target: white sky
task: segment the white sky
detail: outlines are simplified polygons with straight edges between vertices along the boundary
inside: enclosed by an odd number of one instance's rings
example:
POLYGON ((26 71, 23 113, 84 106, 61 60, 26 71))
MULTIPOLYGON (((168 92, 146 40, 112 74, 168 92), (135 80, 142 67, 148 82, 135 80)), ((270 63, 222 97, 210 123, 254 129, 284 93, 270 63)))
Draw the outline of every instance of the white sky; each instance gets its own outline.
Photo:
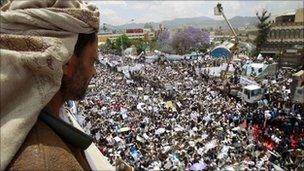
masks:
POLYGON ((101 23, 105 23, 113 25, 118 25, 130 23, 133 18, 135 23, 158 22, 165 20, 170 20, 176 18, 185 18, 194 17, 205 16, 216 19, 222 19, 222 17, 213 15, 213 9, 218 2, 221 2, 224 9, 225 15, 229 18, 236 16, 255 16, 256 11, 258 11, 264 8, 271 12, 273 14, 283 13, 295 11, 295 9, 303 7, 303 1, 252 1, 248 0, 244 1, 144 1, 127 1, 93 0, 89 0, 89 4, 90 3, 96 4, 99 8, 101 16, 101 23))

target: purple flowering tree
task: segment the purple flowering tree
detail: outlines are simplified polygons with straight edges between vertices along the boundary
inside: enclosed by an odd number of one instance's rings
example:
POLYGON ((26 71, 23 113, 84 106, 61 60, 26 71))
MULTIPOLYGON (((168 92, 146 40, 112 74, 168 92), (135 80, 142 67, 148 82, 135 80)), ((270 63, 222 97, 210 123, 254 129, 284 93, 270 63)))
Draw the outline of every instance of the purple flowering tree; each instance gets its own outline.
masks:
POLYGON ((172 39, 171 44, 176 53, 180 54, 184 54, 192 51, 196 51, 206 47, 210 44, 210 37, 209 33, 201 30, 202 29, 192 27, 188 27, 185 29, 181 29, 176 32, 172 39))
POLYGON ((157 37, 157 46, 160 51, 167 53, 172 53, 173 51, 172 46, 171 48, 171 43, 170 32, 167 30, 163 30, 165 31, 160 32, 158 36, 157 37))

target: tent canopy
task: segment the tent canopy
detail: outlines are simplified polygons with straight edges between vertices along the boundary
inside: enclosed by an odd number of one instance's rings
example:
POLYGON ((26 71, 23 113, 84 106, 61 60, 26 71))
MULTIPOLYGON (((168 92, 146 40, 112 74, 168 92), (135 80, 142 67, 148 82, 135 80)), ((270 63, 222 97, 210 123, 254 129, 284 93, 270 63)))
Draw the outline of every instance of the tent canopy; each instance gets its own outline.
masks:
POLYGON ((211 57, 216 58, 228 58, 231 54, 230 50, 227 48, 223 46, 218 46, 214 48, 210 53, 211 57))

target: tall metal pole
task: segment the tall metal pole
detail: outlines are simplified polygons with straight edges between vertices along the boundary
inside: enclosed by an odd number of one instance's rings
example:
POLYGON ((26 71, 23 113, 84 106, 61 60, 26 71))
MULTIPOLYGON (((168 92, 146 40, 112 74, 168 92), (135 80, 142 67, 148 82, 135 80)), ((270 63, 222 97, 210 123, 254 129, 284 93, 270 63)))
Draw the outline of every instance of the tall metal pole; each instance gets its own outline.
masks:
MULTIPOLYGON (((223 75, 222 74, 223 78, 225 77, 227 72, 229 68, 230 61, 232 60, 233 56, 234 53, 237 52, 237 48, 239 41, 238 43, 238 38, 236 33, 230 23, 227 19, 223 11, 223 8, 219 2, 216 7, 217 11, 215 11, 215 15, 222 15, 224 18, 229 27, 233 34, 235 38, 234 48, 232 52, 230 57, 229 58, 227 63, 227 67, 223 75)), ((238 52, 237 55, 238 57, 238 52)))
POLYGON ((238 43, 238 38, 236 33, 232 26, 226 17, 223 11, 223 8, 219 2, 217 5, 217 7, 218 9, 220 13, 221 13, 229 27, 233 34, 235 38, 236 43, 238 43))

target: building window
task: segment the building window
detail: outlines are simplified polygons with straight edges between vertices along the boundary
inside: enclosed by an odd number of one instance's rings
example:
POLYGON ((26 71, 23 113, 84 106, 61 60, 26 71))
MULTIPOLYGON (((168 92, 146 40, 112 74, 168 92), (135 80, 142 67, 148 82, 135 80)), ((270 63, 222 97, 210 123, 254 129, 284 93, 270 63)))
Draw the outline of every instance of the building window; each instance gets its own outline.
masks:
POLYGON ((300 38, 300 29, 296 29, 295 34, 295 38, 298 38, 296 39, 300 38))
POLYGON ((300 32, 300 38, 304 38, 304 29, 301 29, 300 32))
POLYGON ((283 30, 279 30, 278 33, 279 31, 278 39, 281 39, 283 34, 283 30))
POLYGON ((282 30, 282 33, 281 38, 286 38, 286 31, 284 30, 282 30))
POLYGON ((286 34, 285 38, 289 39, 290 37, 290 30, 286 30, 286 34))
POLYGON ((295 37, 295 30, 291 30, 290 33, 290 38, 294 39, 295 37))
POLYGON ((274 30, 274 37, 275 39, 278 38, 278 31, 276 30, 274 30))
POLYGON ((274 38, 274 31, 272 31, 274 30, 270 31, 270 36, 269 36, 271 39, 274 38))

